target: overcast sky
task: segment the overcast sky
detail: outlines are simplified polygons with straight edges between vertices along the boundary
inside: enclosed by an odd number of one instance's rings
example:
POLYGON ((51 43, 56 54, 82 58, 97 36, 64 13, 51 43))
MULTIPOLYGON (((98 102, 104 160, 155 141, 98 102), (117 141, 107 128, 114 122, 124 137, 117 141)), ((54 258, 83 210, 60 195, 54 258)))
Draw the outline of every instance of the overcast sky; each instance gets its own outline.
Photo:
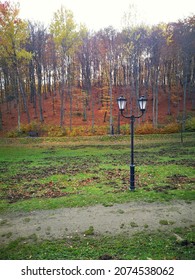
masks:
POLYGON ((73 12, 75 21, 78 23, 84 23, 90 30, 97 30, 112 25, 115 29, 120 29, 122 24, 122 19, 124 15, 129 9, 130 4, 134 4, 137 15, 137 21, 146 23, 147 24, 156 24, 160 22, 165 22, 176 21, 185 17, 195 14, 195 1, 189 0, 164 0, 160 1, 156 0, 10 0, 10 2, 20 2, 20 16, 23 18, 41 22, 47 25, 51 22, 53 15, 62 5, 73 12))

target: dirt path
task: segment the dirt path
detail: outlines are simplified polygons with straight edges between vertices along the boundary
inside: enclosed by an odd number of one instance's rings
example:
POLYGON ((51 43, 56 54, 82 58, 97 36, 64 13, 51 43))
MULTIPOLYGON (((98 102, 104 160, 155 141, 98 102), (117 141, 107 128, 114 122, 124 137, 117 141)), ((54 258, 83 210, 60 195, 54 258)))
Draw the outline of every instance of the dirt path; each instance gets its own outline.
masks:
POLYGON ((189 204, 183 201, 171 201, 173 202, 161 203, 152 203, 132 202, 124 204, 116 204, 110 207, 106 207, 99 205, 89 207, 75 208, 66 208, 54 210, 35 211, 28 213, 15 213, 0 215, 0 244, 4 244, 21 237, 37 236, 38 240, 49 239, 55 239, 70 236, 76 233, 84 235, 85 231, 92 227, 94 230, 94 234, 111 234, 113 235, 123 233, 130 235, 138 231, 149 230, 166 230, 166 231, 175 227, 183 227, 195 224, 195 200, 189 204))

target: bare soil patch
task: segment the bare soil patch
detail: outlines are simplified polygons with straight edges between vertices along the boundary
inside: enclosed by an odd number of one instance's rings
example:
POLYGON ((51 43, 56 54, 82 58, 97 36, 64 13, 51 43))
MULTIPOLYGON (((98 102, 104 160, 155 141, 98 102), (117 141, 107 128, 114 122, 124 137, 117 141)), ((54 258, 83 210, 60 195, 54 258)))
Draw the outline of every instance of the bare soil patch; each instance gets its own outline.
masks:
POLYGON ((195 209, 195 201, 188 203, 184 201, 172 201, 164 203, 155 202, 151 203, 143 202, 131 202, 123 204, 115 204, 109 207, 99 205, 87 207, 73 208, 65 208, 54 210, 50 210, 34 211, 29 213, 19 212, 0 215, 0 225, 1 229, 0 238, 0 243, 5 244, 18 238, 22 237, 27 238, 35 235, 38 241, 49 239, 47 240, 59 239, 77 234, 85 236, 87 231, 92 235, 110 235, 125 234, 130 236, 137 232, 144 231, 152 231, 156 230, 167 231, 177 227, 188 227, 194 225, 195 209))

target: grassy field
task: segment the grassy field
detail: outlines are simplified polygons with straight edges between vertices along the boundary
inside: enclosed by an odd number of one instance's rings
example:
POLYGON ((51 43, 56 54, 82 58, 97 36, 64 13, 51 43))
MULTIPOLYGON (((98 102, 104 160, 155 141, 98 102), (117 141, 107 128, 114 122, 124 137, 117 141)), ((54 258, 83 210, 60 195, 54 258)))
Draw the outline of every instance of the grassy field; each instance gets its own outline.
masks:
POLYGON ((78 207, 87 205, 121 203, 136 199, 149 201, 160 200, 183 199, 188 200, 195 199, 195 172, 194 168, 195 164, 195 145, 194 134, 186 134, 184 145, 180 143, 179 135, 170 135, 136 136, 135 143, 136 185, 136 192, 132 194, 129 190, 129 164, 130 156, 129 137, 124 136, 110 137, 98 137, 78 138, 74 139, 66 138, 51 139, 43 138, 31 139, 27 138, 17 139, 1 139, 0 157, 1 187, 1 196, 0 211, 15 211, 19 210, 30 211, 37 209, 49 209, 63 207, 78 207))
POLYGON ((99 237, 93 236, 81 237, 76 235, 66 239, 49 241, 37 242, 35 235, 31 236, 30 239, 19 239, 10 243, 8 246, 1 247, 0 252, 0 259, 12 259, 40 260, 44 259, 51 260, 61 260, 65 259, 74 260, 82 260, 114 259, 121 260, 119 259, 129 260, 127 259, 144 260, 150 259, 157 260, 165 259, 172 260, 176 259, 179 260, 194 260, 195 254, 194 243, 195 232, 195 227, 189 228, 175 228, 173 232, 160 232, 150 233, 150 234, 141 232, 130 238, 126 236, 122 235, 110 237, 111 236, 103 236, 99 237), (178 241, 176 237, 178 235, 185 239, 178 241))
MULTIPOLYGON (((152 202, 158 201, 184 200, 188 203, 195 199, 195 133, 186 133, 184 137, 184 144, 181 143, 179 134, 165 135, 155 135, 135 136, 136 189, 133 193, 129 191, 129 176, 130 140, 128 136, 111 136, 72 138, 36 138, 0 139, 0 171, 1 195, 0 209, 1 213, 13 211, 32 211, 38 209, 54 209, 62 207, 78 207, 99 204, 110 206, 115 203, 121 203, 136 200, 152 202)), ((187 240, 189 246, 183 247, 172 234, 167 233, 168 246, 166 253, 162 240, 162 233, 153 233, 149 235, 142 233, 138 236, 131 239, 126 239, 124 248, 124 237, 88 237, 82 240, 77 236, 70 240, 43 242, 37 246, 36 238, 31 242, 14 241, 1 249, 0 257, 6 259, 45 259, 61 259, 65 258, 74 259, 88 259, 99 258, 106 253, 114 258, 121 259, 126 259, 130 258, 139 259, 153 258, 158 259, 166 258, 177 259, 190 259, 194 257, 194 227, 186 229, 174 229, 181 233, 183 238, 187 240), (66 244, 66 254, 63 248, 62 244, 66 244)))

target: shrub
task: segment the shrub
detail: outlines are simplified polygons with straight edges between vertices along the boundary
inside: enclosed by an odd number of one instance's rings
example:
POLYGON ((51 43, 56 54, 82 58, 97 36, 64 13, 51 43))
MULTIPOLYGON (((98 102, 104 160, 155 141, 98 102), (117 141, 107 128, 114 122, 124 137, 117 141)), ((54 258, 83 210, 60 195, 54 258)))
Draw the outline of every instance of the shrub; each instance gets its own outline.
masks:
POLYGON ((178 123, 174 122, 169 124, 168 124, 162 128, 160 129, 160 133, 165 133, 163 134, 169 133, 167 134, 172 133, 176 133, 180 131, 180 129, 181 125, 178 123))
POLYGON ((94 126, 93 130, 91 126, 79 126, 77 127, 73 127, 72 130, 68 130, 66 135, 71 137, 80 136, 86 136, 99 135, 103 135, 108 134, 108 127, 106 126, 94 126))
POLYGON ((24 136, 24 135, 28 136, 30 132, 37 133, 38 136, 39 134, 39 136, 43 134, 46 130, 46 126, 43 124, 39 122, 33 121, 31 123, 27 124, 21 124, 20 130, 22 135, 24 136))
POLYGON ((47 129, 47 135, 50 137, 61 137, 66 136, 66 131, 63 127, 57 126, 48 126, 47 129))
POLYGON ((14 129, 15 130, 9 131, 6 135, 7 137, 12 138, 17 137, 21 137, 28 136, 30 132, 38 135, 39 136, 43 134, 46 130, 46 127, 40 123, 34 121, 28 124, 21 124, 20 129, 19 131, 18 128, 14 129))
POLYGON ((84 127, 79 127, 81 126, 72 128, 72 130, 69 129, 67 132, 67 136, 75 137, 76 136, 81 136, 85 134, 84 131, 84 127))
POLYGON ((12 130, 8 132, 7 132, 6 136, 9 138, 14 138, 23 136, 23 133, 17 129, 13 129, 15 130, 12 130))
POLYGON ((135 133, 138 134, 154 134, 159 133, 159 129, 153 127, 153 124, 151 123, 146 122, 146 123, 138 125, 135 129, 135 133))
POLYGON ((120 128, 120 133, 123 135, 129 135, 130 133, 130 125, 128 124, 124 124, 126 125, 121 125, 120 128))
POLYGON ((171 123, 168 124, 160 128, 154 128, 152 124, 147 122, 145 123, 140 125, 135 128, 135 133, 138 134, 161 134, 172 133, 176 133, 180 131, 180 124, 175 122, 171 123))
POLYGON ((165 117, 165 124, 169 124, 175 122, 175 117, 173 115, 169 115, 165 117))
POLYGON ((94 131, 91 130, 94 136, 95 135, 105 135, 109 133, 109 127, 107 126, 95 126, 94 129, 94 131))
POLYGON ((186 130, 191 132, 195 131, 195 117, 193 117, 189 118, 186 122, 186 130))

